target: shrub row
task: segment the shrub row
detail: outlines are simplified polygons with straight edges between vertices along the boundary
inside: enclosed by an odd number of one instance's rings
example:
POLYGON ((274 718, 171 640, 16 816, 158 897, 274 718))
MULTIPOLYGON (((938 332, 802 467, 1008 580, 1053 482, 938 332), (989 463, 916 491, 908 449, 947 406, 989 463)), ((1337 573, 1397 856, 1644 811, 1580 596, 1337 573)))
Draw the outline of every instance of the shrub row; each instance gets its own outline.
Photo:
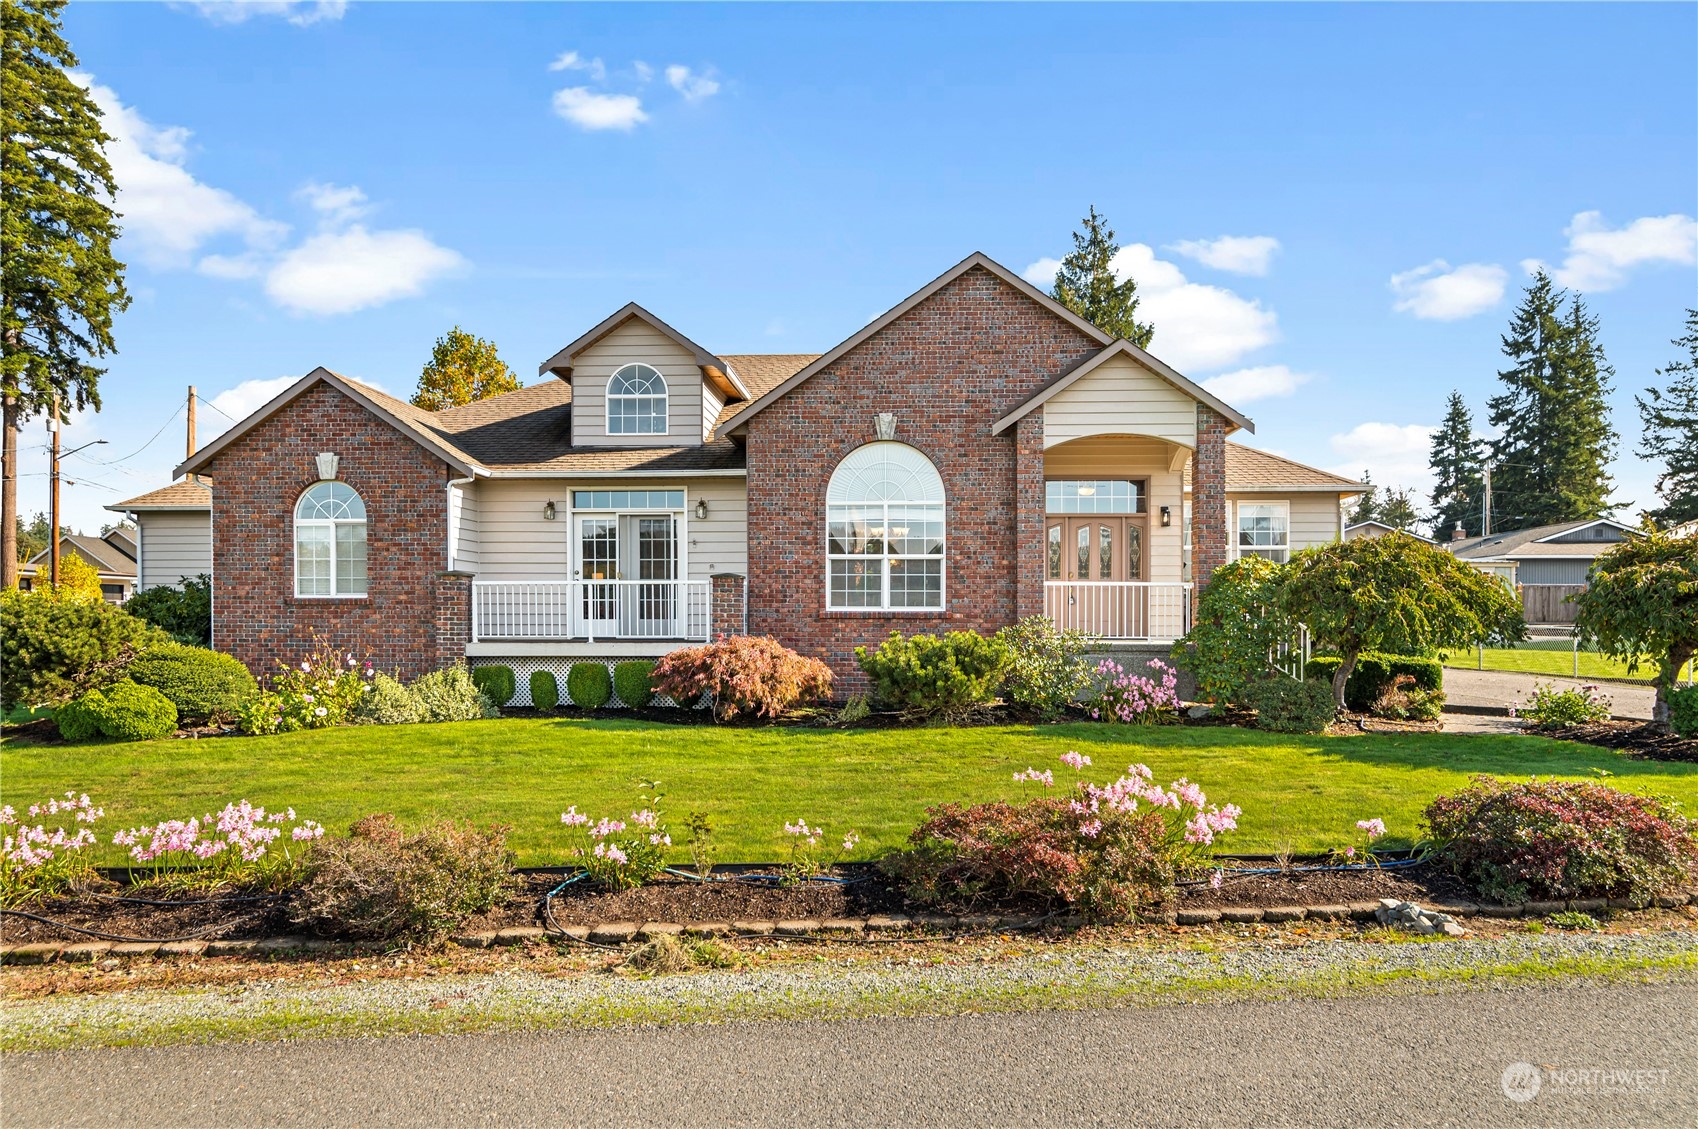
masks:
MULTIPOLYGON (((615 663, 610 673, 606 663, 589 661, 571 664, 567 673, 567 691, 572 705, 587 709, 599 709, 608 706, 616 696, 622 706, 638 709, 648 706, 655 696, 654 672, 656 664, 645 659, 615 663)), ((488 696, 491 685, 503 695, 498 698, 490 695, 495 704, 504 705, 514 696, 516 679, 512 669, 504 666, 484 666, 474 669, 473 676, 488 696)), ((531 704, 536 709, 546 711, 556 708, 560 701, 560 687, 554 673, 539 669, 530 675, 529 684, 531 704)))

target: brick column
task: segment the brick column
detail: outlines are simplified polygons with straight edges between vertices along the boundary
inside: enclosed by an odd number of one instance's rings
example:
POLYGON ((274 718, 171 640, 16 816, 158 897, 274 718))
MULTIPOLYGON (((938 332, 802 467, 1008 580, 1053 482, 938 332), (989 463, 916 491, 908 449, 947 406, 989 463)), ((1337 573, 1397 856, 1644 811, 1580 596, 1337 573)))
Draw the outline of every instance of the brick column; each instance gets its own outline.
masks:
POLYGON ((748 631, 746 591, 746 579, 742 574, 718 573, 710 577, 710 639, 716 640, 722 636, 745 635, 748 631))
POLYGON ((1044 595, 1045 567, 1044 524, 1046 504, 1044 476, 1044 411, 1041 407, 1017 421, 1015 435, 1016 451, 1015 578, 1015 611, 1017 618, 1043 614, 1045 607, 1044 595))
POLYGON ((430 633, 432 669, 441 669, 465 659, 467 646, 471 639, 471 598, 473 573, 464 571, 445 571, 437 574, 434 581, 435 614, 430 633))
POLYGON ((1208 406, 1197 404, 1197 445, 1193 460, 1192 489, 1192 579, 1198 592, 1205 586, 1215 570, 1226 563, 1228 558, 1228 541, 1225 462, 1226 454, 1226 427, 1224 418, 1208 406))

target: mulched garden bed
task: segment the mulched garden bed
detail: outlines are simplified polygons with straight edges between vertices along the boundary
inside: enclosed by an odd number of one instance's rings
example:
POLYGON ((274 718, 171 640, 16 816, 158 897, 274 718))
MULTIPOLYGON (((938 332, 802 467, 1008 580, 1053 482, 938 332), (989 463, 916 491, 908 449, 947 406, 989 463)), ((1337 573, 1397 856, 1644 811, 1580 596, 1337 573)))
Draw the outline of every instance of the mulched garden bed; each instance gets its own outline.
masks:
POLYGON ((1698 763, 1698 739, 1653 731, 1649 725, 1630 721, 1605 721, 1554 729, 1528 728, 1530 734, 1615 749, 1637 758, 1674 762, 1698 763))
POLYGON ((1218 890, 1205 883, 1181 887, 1174 909, 1196 909, 1306 905, 1334 905, 1389 897, 1424 904, 1436 898, 1474 900, 1477 896, 1446 870, 1426 863, 1416 865, 1352 871, 1292 871, 1270 874, 1227 875, 1218 890))

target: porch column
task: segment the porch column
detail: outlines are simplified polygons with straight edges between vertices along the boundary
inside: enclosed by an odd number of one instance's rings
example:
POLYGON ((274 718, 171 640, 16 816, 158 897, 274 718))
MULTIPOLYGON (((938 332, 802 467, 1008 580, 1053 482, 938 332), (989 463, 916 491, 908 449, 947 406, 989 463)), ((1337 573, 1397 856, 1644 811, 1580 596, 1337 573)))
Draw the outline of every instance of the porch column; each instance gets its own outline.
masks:
POLYGON ((742 574, 718 573, 710 577, 710 642, 723 636, 746 635, 748 631, 746 588, 746 579, 742 574))
POLYGON ((1225 470, 1226 448, 1226 419, 1206 405, 1197 404, 1197 441, 1192 468, 1192 579, 1198 592, 1205 586, 1215 570, 1228 562, 1228 538, 1225 470))
POLYGON ((1044 527, 1046 500, 1044 478, 1044 410, 1040 408, 1018 420, 1015 433, 1016 454, 1015 559, 1015 613, 1017 618, 1043 614, 1045 608, 1044 589, 1045 576, 1044 527))
POLYGON ((471 601, 473 572, 451 570, 438 573, 435 579, 435 613, 431 631, 433 669, 441 669, 465 659, 471 632, 471 601))

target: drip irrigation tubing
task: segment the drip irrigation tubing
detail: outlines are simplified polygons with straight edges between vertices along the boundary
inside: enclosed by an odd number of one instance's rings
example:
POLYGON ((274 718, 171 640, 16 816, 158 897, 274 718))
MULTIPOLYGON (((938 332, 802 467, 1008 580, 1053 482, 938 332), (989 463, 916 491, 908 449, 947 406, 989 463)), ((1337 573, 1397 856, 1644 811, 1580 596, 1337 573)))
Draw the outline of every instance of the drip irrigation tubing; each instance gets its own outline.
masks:
MULTIPOLYGON (((1333 872, 1364 873, 1409 867, 1425 861, 1424 856, 1388 860, 1380 862, 1360 864, 1254 867, 1218 868, 1226 879, 1272 874, 1312 873, 1333 872)), ((1212 878, 1182 880, 1175 885, 1182 887, 1204 885, 1212 882, 1212 878)))
POLYGON ((43 923, 53 927, 107 941, 122 943, 161 944, 200 939, 213 935, 260 916, 259 911, 205 926, 180 935, 163 938, 136 937, 108 933, 70 924, 25 911, 10 909, 0 909, 0 915, 19 917, 43 923))

